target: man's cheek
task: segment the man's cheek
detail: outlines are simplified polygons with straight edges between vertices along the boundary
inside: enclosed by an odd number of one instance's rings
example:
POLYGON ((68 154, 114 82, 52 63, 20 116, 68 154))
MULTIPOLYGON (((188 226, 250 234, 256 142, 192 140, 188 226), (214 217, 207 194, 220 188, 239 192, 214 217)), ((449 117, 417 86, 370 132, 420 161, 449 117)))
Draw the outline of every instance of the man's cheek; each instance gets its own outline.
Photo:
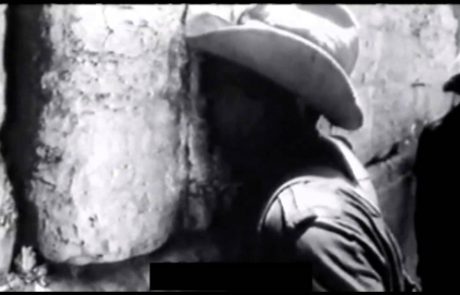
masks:
POLYGON ((235 96, 231 98, 217 99, 213 105, 213 120, 214 128, 218 133, 218 137, 224 142, 231 144, 242 144, 241 141, 247 141, 255 138, 263 133, 264 125, 264 107, 262 103, 239 96, 235 96))

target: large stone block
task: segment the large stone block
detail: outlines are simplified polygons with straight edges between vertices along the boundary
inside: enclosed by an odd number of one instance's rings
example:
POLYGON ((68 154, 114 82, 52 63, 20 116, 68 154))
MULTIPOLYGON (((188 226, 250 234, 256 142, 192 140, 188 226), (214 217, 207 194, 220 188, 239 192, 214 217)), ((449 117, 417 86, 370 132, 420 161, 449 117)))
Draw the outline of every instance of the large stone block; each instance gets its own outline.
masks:
POLYGON ((15 100, 11 103, 11 120, 7 136, 7 152, 20 197, 26 206, 23 237, 30 237, 31 242, 36 242, 41 253, 51 261, 82 265, 89 263, 113 262, 154 251, 164 243, 176 227, 177 216, 182 204, 181 198, 186 190, 186 119, 183 113, 187 87, 183 79, 187 61, 182 35, 182 19, 186 5, 32 5, 14 7, 15 40, 11 45, 16 49, 14 75, 15 100))
POLYGON ((375 5, 350 5, 360 24, 361 47, 357 66, 352 75, 352 80, 361 99, 365 114, 365 124, 358 132, 350 132, 334 129, 334 133, 344 134, 352 141, 361 160, 367 162, 375 156, 379 157, 387 153, 393 144, 413 135, 417 125, 432 121, 444 115, 451 105, 451 96, 442 93, 442 84, 451 76, 451 65, 455 59, 457 52, 456 36, 458 23, 449 5, 392 5, 379 4, 375 5))
POLYGON ((199 234, 186 234, 171 240, 163 247, 153 254, 135 258, 122 262, 110 264, 89 265, 82 267, 78 267, 78 271, 75 272, 76 266, 61 265, 59 269, 55 271, 55 274, 49 277, 49 284, 48 288, 53 291, 109 291, 113 292, 126 291, 148 291, 150 283, 149 263, 193 263, 214 262, 221 261, 221 255, 219 247, 209 233, 203 233, 199 234))

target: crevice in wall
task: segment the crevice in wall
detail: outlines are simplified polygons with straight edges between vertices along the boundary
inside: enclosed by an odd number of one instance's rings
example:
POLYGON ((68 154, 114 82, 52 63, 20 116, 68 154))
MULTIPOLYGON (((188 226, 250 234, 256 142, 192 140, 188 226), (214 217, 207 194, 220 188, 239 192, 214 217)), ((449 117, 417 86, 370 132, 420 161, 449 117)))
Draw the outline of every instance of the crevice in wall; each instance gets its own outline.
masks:
MULTIPOLYGON (((18 233, 15 245, 15 256, 19 253, 21 246, 27 245, 36 248, 36 234, 38 225, 36 208, 28 202, 26 196, 28 188, 28 181, 33 173, 35 157, 35 148, 40 145, 37 141, 41 109, 46 100, 46 96, 41 92, 40 83, 37 79, 49 64, 50 50, 47 43, 41 42, 46 31, 41 25, 44 16, 43 5, 8 5, 6 12, 6 25, 4 59, 4 65, 6 77, 5 96, 5 119, 0 132, 0 139, 2 143, 1 152, 5 162, 7 174, 12 186, 12 192, 18 212, 18 233), (26 40, 22 39, 27 36, 26 40)), ((38 263, 44 260, 38 255, 38 263)))
MULTIPOLYGON (((22 219, 24 209, 22 205, 23 203, 18 197, 18 185, 19 185, 12 169, 8 169, 10 160, 9 155, 5 147, 6 138, 5 134, 11 123, 14 119, 14 115, 17 111, 16 105, 14 102, 16 95, 15 86, 14 88, 16 76, 14 73, 14 60, 17 60, 16 51, 14 47, 16 35, 16 15, 14 10, 18 8, 9 4, 5 11, 5 33, 3 59, 5 74, 5 118, 2 126, 0 130, 1 150, 2 156, 5 162, 7 175, 12 186, 12 195, 15 201, 18 212, 17 225, 19 232, 22 232, 22 219)), ((14 257, 18 254, 21 246, 20 235, 19 233, 15 242, 14 257)))
MULTIPOLYGON (((182 203, 179 210, 180 210, 179 219, 180 220, 179 231, 182 231, 186 223, 186 213, 189 207, 189 203, 188 199, 190 191, 190 185, 192 162, 190 158, 191 156, 190 129, 189 117, 191 94, 191 62, 190 60, 191 52, 184 41, 185 63, 180 73, 183 85, 182 94, 183 101, 181 102, 180 115, 180 136, 181 152, 184 152, 183 156, 184 182, 184 188, 182 193, 182 203)), ((184 10, 180 20, 182 32, 186 29, 185 28, 189 5, 185 4, 184 10)), ((184 33, 181 37, 185 38, 184 33)))
MULTIPOLYGON (((185 161, 185 167, 187 175, 186 177, 187 183, 189 179, 189 174, 192 164, 190 157, 191 152, 190 149, 191 149, 189 137, 190 135, 189 128, 190 128, 187 116, 191 110, 190 110, 192 90, 192 69, 191 53, 184 39, 185 62, 181 71, 181 76, 183 87, 182 120, 186 120, 185 121, 182 127, 183 128, 183 132, 181 140, 184 145, 185 161)), ((185 3, 185 8, 180 20, 182 32, 184 32, 185 28, 189 5, 185 3)), ((184 33, 181 37, 185 38, 184 33)))
MULTIPOLYGON (((208 119, 208 102, 205 96, 201 95, 200 85, 201 73, 200 74, 201 62, 201 55, 190 48, 185 43, 186 53, 186 63, 182 70, 182 74, 185 87, 184 92, 185 101, 183 102, 181 141, 184 148, 185 156, 186 182, 183 201, 183 230, 189 232, 194 232, 208 230, 212 222, 214 212, 218 211, 216 203, 220 202, 220 190, 221 171, 217 171, 222 167, 217 168, 219 161, 216 157, 216 153, 214 141, 211 137, 206 123, 208 119)), ((188 4, 181 19, 183 27, 185 28, 190 12, 188 4)))

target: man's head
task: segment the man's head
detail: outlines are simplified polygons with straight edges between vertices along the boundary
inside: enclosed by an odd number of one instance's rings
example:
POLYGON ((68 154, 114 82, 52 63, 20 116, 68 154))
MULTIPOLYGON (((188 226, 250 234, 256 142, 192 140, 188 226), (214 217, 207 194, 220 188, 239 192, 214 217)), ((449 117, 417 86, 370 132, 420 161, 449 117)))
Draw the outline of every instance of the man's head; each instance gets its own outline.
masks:
POLYGON ((203 13, 187 21, 186 32, 187 41, 191 47, 206 54, 202 68, 202 93, 208 96, 210 125, 213 129, 211 133, 216 143, 223 147, 227 156, 231 158, 236 167, 245 167, 247 171, 266 168, 279 157, 288 162, 290 156, 310 145, 314 145, 314 139, 318 137, 315 127, 321 113, 334 125, 351 130, 359 128, 363 122, 363 114, 349 76, 355 65, 359 51, 356 20, 344 6, 330 5, 254 5, 239 16, 237 25, 211 13, 203 13))
POLYGON ((318 135, 316 124, 320 115, 311 109, 301 110, 297 104, 296 95, 277 85, 273 82, 242 66, 218 57, 206 55, 201 66, 201 91, 206 98, 208 106, 207 111, 209 123, 211 140, 217 145, 221 147, 223 153, 238 168, 252 170, 261 168, 268 164, 268 161, 275 162, 277 158, 293 156, 301 147, 306 148, 304 142, 314 142, 318 135))

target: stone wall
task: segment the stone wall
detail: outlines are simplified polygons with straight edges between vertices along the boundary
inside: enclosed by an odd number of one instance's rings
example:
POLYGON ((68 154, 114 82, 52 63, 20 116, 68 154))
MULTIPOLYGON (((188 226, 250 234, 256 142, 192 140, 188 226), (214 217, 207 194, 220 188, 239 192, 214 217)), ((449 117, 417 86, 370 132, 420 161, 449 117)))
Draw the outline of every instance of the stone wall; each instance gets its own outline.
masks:
MULTIPOLYGON (((0 226, 5 215, 10 221, 10 228, 0 227, 0 272, 10 263, 16 216, 19 212, 17 246, 33 244, 43 260, 56 268, 52 290, 141 290, 147 288, 147 261, 209 261, 225 259, 226 254, 210 233, 211 224, 228 206, 237 185, 229 180, 224 163, 210 150, 206 135, 207 126, 203 114, 205 100, 200 97, 198 56, 186 48, 183 38, 184 25, 190 15, 212 8, 227 19, 234 19, 245 5, 25 5, 9 7, 6 15, 4 4, 0 13, 0 35, 4 36, 6 23, 6 41, 0 45, 5 48, 5 70, 0 71, 0 95, 6 99, 0 105, 1 120, 6 112, 1 141, 18 213, 14 209, 7 176, 0 169, 0 226)), ((323 124, 323 131, 344 135, 351 141, 358 156, 368 167, 378 191, 384 214, 404 250, 410 272, 414 273, 417 259, 412 220, 414 204, 412 167, 419 133, 423 126, 443 116, 451 108, 452 98, 441 91, 441 84, 457 69, 452 66, 458 51, 458 7, 450 5, 349 5, 360 23, 361 53, 352 79, 365 107, 365 126, 357 132, 346 132, 323 124)))

